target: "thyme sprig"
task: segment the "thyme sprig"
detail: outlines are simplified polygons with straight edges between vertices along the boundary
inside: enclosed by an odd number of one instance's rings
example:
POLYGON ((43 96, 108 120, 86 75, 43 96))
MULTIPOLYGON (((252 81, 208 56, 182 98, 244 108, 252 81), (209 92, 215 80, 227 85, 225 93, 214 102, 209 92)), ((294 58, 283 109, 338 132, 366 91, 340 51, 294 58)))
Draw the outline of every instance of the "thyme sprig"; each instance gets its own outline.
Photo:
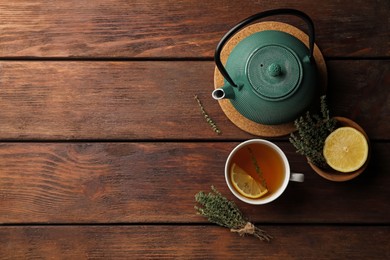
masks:
POLYGON ((263 185, 266 189, 267 187, 267 185, 263 175, 263 173, 260 168, 258 164, 257 160, 252 149, 249 147, 248 146, 249 154, 250 152, 252 162, 255 168, 255 170, 260 179, 262 183, 262 187, 263 185))
POLYGON ((221 131, 210 117, 205 110, 203 105, 197 95, 194 95, 194 98, 197 102, 199 106, 202 113, 202 114, 206 120, 206 122, 210 125, 213 130, 213 131, 219 135, 222 133, 221 131))
POLYGON ((312 115, 309 111, 303 116, 294 121, 294 123, 297 129, 298 135, 295 133, 291 133, 289 139, 296 149, 298 153, 303 155, 307 157, 310 162, 321 168, 327 168, 327 164, 325 159, 323 155, 323 148, 326 137, 333 131, 336 129, 336 125, 337 121, 333 118, 330 118, 330 115, 326 101, 326 96, 321 96, 320 103, 321 101, 321 115, 316 114, 312 115))
POLYGON ((229 200, 225 197, 221 195, 214 186, 211 186, 212 192, 207 194, 201 191, 195 195, 195 199, 202 207, 195 206, 197 213, 207 218, 210 222, 230 229, 231 232, 235 232, 242 236, 247 234, 252 235, 263 241, 269 241, 273 238, 263 230, 256 227, 250 222, 247 219, 241 212, 234 202, 229 200))

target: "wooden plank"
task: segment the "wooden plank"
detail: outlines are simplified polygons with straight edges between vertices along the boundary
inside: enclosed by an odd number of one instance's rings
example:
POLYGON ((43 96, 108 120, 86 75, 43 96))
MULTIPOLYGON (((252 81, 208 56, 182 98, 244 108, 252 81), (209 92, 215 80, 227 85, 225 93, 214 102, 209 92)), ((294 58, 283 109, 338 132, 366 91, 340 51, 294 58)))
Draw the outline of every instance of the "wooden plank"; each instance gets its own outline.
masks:
MULTIPOLYGON (((352 2, 332 0, 319 4, 313 1, 307 1, 296 3, 286 0, 275 2, 270 1, 229 1, 185 0, 178 2, 151 0, 125 1, 102 0, 90 1, 57 1, 41 0, 32 2, 25 0, 16 1, 0 0, 0 57, 69 57, 73 58, 102 57, 194 57, 211 58, 218 41, 231 27, 254 13, 274 8, 287 7, 299 9, 307 13, 314 21, 317 32, 316 40, 326 56, 373 57, 390 55, 389 42, 389 0, 367 1, 361 0, 352 2)), ((305 30, 300 20, 287 17, 276 17, 272 19, 291 23, 305 30)))
POLYGON ((286 153, 293 171, 306 173, 306 183, 291 183, 283 196, 273 203, 261 206, 250 206, 236 200, 227 188, 224 178, 224 163, 229 153, 237 143, 233 142, 224 142, 210 143, 140 142, 142 143, 4 143, 0 145, 0 223, 16 224, 23 223, 169 223, 207 222, 203 217, 196 215, 194 195, 201 190, 208 192, 211 185, 215 185, 220 192, 230 199, 235 200, 246 216, 255 221, 273 223, 389 223, 390 215, 389 192, 390 178, 389 147, 388 143, 373 143, 372 163, 364 174, 353 181, 342 183, 334 183, 320 177, 309 168, 302 156, 296 154, 291 144, 283 142, 277 142, 286 153))
MULTIPOLYGON (((22 62, 11 61, 0 63, 1 68, 0 87, 0 140, 59 140, 104 139, 126 140, 143 139, 227 139, 248 138, 253 137, 242 131, 229 121, 216 101, 211 98, 213 87, 213 62, 72 62, 22 62), (223 134, 218 137, 204 120, 193 94, 198 94, 207 112, 219 127, 223 134)), ((384 91, 390 84, 390 61, 379 61, 365 60, 367 61, 328 61, 329 77, 330 107, 334 115, 350 117, 365 128, 371 139, 390 139, 390 125, 385 123, 390 121, 390 111, 389 92, 384 91)))
POLYGON ((259 259, 259 257, 266 259, 388 259, 390 255, 390 226, 265 226, 264 229, 275 237, 271 243, 262 242, 252 237, 240 237, 224 228, 211 226, 137 226, 56 226, 0 227, 0 252, 3 259, 49 259, 61 257, 61 259, 113 259, 170 259, 174 258, 187 259, 259 259))
POLYGON ((390 93, 389 89, 390 83, 390 61, 376 62, 370 64, 374 66, 366 66, 371 62, 358 60, 353 62, 328 62, 328 73, 329 81, 327 94, 328 93, 330 108, 334 115, 347 117, 352 119, 362 126, 366 130, 370 138, 390 139, 386 132, 390 134, 390 100, 390 93), (345 66, 352 66, 356 68, 351 70, 345 68, 345 66))

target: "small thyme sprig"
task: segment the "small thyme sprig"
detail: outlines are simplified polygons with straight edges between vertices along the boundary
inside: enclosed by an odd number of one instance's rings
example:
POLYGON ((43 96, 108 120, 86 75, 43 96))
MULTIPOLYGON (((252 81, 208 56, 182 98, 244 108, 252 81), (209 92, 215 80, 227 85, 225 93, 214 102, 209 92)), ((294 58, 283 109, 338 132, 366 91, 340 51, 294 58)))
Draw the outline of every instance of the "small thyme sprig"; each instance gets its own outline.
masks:
POLYGON ((308 111, 305 116, 302 116, 293 122, 297 129, 298 135, 293 133, 290 136, 290 141, 294 146, 297 150, 297 152, 307 157, 310 162, 321 168, 327 168, 327 164, 325 159, 323 155, 323 148, 326 137, 333 131, 336 129, 336 119, 330 118, 330 114, 326 102, 326 96, 322 96, 320 100, 321 104, 321 115, 312 115, 308 111))
POLYGON ((219 193, 214 186, 211 186, 212 192, 207 194, 201 191, 195 195, 195 199, 203 208, 195 206, 198 214, 203 216, 207 218, 210 222, 230 229, 231 232, 235 232, 242 236, 249 234, 254 236, 261 240, 270 242, 269 241, 273 238, 264 231, 256 227, 246 219, 233 201, 230 201, 219 193))
POLYGON ((202 114, 206 120, 206 122, 210 125, 214 132, 218 134, 219 136, 222 133, 215 123, 214 122, 207 113, 204 108, 200 100, 197 95, 194 95, 194 98, 197 102, 199 106, 202 113, 202 114))
POLYGON ((266 188, 267 188, 267 185, 265 180, 263 176, 263 174, 259 166, 255 156, 251 148, 249 147, 248 146, 249 154, 250 152, 252 162, 255 168, 255 170, 257 174, 260 178, 263 186, 266 188))

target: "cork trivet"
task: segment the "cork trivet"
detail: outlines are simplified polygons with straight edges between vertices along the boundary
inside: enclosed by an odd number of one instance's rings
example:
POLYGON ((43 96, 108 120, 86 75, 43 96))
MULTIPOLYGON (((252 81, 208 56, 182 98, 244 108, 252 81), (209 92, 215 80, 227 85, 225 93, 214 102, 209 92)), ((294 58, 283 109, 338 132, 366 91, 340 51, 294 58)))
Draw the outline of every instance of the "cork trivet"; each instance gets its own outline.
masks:
MULTIPOLYGON (((287 135, 296 130, 293 122, 277 125, 266 125, 257 123, 248 119, 242 115, 236 110, 228 99, 220 99, 219 103, 223 111, 226 115, 236 126, 245 131, 254 135, 266 137, 274 137, 287 135)), ((288 33, 300 40, 309 48, 309 36, 299 29, 291 25, 285 23, 270 21, 272 22, 261 22, 250 25, 238 32, 226 43, 221 53, 221 60, 223 64, 226 64, 227 59, 234 47, 243 39, 254 33, 266 30, 276 30, 288 33)), ((314 47, 314 59, 316 63, 319 77, 318 81, 320 85, 317 87, 321 88, 322 92, 325 92, 327 84, 327 71, 325 61, 323 55, 316 44, 314 47)), ((224 79, 217 67, 215 67, 214 80, 214 88, 218 88, 224 86, 224 79)))

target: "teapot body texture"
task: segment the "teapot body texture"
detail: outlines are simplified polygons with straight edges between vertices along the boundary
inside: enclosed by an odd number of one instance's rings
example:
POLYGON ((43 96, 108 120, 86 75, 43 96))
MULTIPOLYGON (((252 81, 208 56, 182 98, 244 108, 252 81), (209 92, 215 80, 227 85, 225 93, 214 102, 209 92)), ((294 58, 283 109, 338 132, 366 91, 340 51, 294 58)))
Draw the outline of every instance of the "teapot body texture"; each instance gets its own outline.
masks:
POLYGON ((310 18, 305 14, 299 11, 291 9, 277 9, 255 15, 243 21, 237 25, 223 37, 216 50, 216 65, 225 79, 224 86, 213 91, 212 96, 216 99, 229 99, 234 108, 247 119, 260 124, 273 125, 288 123, 294 120, 310 107, 320 94, 317 79, 317 68, 313 57, 314 41, 314 27, 310 18), (277 30, 267 30, 254 33, 241 40, 232 50, 224 66, 220 59, 220 53, 224 45, 239 29, 253 21, 273 14, 292 14, 300 17, 306 21, 309 29, 309 42, 308 47, 300 40, 289 33, 277 30))
MULTIPOLYGON (((225 85, 222 89, 226 94, 222 97, 230 99, 232 104, 242 115, 255 122, 265 124, 280 124, 292 121, 300 115, 303 111, 309 107, 313 99, 319 95, 316 83, 316 68, 309 60, 307 47, 300 41, 294 37, 286 33, 277 31, 265 31, 251 35, 240 42, 234 49, 230 55, 226 65, 226 69, 235 81, 238 86, 233 88, 225 79, 225 85), (286 46, 295 46, 294 50, 286 46)), ((220 91, 220 97, 223 95, 220 91)))

